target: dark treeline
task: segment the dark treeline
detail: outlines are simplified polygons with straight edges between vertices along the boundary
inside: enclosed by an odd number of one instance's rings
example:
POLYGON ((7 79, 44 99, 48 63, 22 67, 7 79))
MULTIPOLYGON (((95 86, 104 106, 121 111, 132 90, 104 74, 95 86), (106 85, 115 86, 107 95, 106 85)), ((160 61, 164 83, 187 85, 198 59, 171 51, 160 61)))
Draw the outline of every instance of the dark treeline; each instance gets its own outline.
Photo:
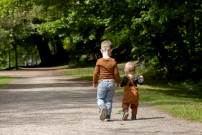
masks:
POLYGON ((201 79, 202 67, 202 0, 169 0, 165 1, 159 0, 0 0, 0 68, 9 68, 21 66, 29 66, 34 65, 49 66, 72 63, 87 63, 95 61, 99 56, 99 46, 101 41, 105 39, 110 39, 113 43, 113 56, 120 62, 130 60, 144 59, 145 66, 150 67, 157 72, 166 78, 181 79, 201 79))

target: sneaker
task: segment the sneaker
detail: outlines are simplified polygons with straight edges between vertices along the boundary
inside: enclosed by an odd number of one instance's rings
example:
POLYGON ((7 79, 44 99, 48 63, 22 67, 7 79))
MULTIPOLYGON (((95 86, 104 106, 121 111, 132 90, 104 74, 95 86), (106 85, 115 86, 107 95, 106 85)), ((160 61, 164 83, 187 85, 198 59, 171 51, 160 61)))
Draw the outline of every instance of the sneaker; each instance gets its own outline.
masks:
POLYGON ((131 120, 136 120, 136 115, 132 115, 131 118, 131 120))
POLYGON ((123 121, 124 119, 124 121, 128 119, 129 113, 128 112, 124 112, 122 119, 123 121))
POLYGON ((102 108, 101 106, 100 113, 100 120, 104 121, 106 119, 107 115, 107 109, 104 105, 102 108))
POLYGON ((110 116, 108 114, 105 119, 105 121, 110 121, 110 116))

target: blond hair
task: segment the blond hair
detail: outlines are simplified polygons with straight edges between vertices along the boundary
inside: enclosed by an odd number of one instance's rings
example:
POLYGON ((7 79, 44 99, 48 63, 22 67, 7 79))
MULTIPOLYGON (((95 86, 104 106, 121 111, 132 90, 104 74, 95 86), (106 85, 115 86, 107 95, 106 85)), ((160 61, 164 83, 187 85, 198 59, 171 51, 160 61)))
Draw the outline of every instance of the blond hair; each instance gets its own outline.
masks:
POLYGON ((101 49, 106 50, 108 50, 112 48, 112 42, 109 40, 105 40, 101 42, 101 49))
POLYGON ((133 74, 135 71, 135 64, 132 62, 128 62, 125 64, 124 71, 126 75, 129 74, 133 74))

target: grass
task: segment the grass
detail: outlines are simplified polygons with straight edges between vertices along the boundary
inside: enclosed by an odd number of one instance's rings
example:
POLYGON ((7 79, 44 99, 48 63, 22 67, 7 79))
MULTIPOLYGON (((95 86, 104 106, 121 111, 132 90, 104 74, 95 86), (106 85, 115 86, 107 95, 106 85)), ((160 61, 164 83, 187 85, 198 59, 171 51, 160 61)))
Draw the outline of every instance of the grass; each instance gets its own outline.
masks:
MULTIPOLYGON (((200 122, 202 123, 202 83, 195 84, 192 82, 175 82, 169 83, 164 81, 164 83, 160 82, 153 82, 152 79, 150 80, 145 80, 145 84, 140 86, 139 85, 140 97, 140 102, 144 103, 149 104, 178 118, 186 119, 188 120, 200 122)), ((79 68, 67 69, 65 73, 67 75, 77 77, 78 79, 87 80, 91 80, 92 82, 92 75, 94 67, 87 67, 83 68, 79 68)), ((117 94, 122 94, 123 90, 122 88, 118 88, 116 91, 117 94)), ((119 64, 119 70, 123 71, 123 66, 125 64, 119 64)), ((121 72, 120 72, 121 76, 123 76, 123 72, 121 72)))
POLYGON ((86 67, 84 68, 72 68, 68 69, 65 71, 65 75, 72 76, 82 80, 90 80, 88 81, 92 80, 92 76, 94 68, 95 67, 86 67))
MULTIPOLYGON (((156 107, 161 110, 170 114, 175 117, 189 120, 201 122, 202 124, 202 92, 200 87, 188 86, 184 84, 177 84, 173 85, 165 84, 157 84, 149 85, 143 84, 145 85, 139 86, 140 98, 140 102, 149 104, 156 107)), ((117 92, 118 94, 122 94, 122 90, 118 88, 117 92)))
POLYGON ((139 86, 140 92, 140 102, 148 103, 159 108, 160 109, 171 114, 172 115, 177 117, 180 118, 191 120, 202 122, 202 97, 201 99, 202 94, 196 94, 200 92, 195 92, 193 91, 192 93, 184 86, 182 84, 180 89, 179 86, 177 88, 172 86, 171 88, 170 86, 164 87, 159 87, 148 85, 142 85, 144 86, 139 86))
POLYGON ((0 88, 4 86, 10 82, 11 80, 11 78, 9 77, 1 77, 0 75, 0 88))

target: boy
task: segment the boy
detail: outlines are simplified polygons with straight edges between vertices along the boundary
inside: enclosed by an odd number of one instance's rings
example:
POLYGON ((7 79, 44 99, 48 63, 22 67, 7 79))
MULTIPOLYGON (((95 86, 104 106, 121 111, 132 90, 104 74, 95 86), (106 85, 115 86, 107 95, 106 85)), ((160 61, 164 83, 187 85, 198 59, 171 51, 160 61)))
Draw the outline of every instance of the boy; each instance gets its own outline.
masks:
POLYGON ((125 75, 121 81, 121 87, 124 87, 124 93, 122 103, 123 115, 122 120, 127 120, 129 115, 129 113, 128 112, 130 106, 131 110, 131 120, 135 120, 136 119, 137 111, 139 96, 138 91, 137 84, 142 84, 144 80, 143 76, 142 75, 136 76, 138 75, 134 75, 135 69, 135 64, 131 62, 127 62, 124 69, 125 75))
POLYGON ((120 78, 118 70, 117 63, 114 59, 110 57, 111 55, 112 50, 111 48, 112 44, 111 41, 107 40, 106 40, 101 43, 101 48, 100 50, 102 54, 102 58, 101 58, 97 60, 93 75, 93 86, 96 87, 97 87, 97 104, 100 110, 100 120, 105 120, 109 121, 111 116, 112 108, 112 103, 115 87, 115 83, 119 86, 120 78))

